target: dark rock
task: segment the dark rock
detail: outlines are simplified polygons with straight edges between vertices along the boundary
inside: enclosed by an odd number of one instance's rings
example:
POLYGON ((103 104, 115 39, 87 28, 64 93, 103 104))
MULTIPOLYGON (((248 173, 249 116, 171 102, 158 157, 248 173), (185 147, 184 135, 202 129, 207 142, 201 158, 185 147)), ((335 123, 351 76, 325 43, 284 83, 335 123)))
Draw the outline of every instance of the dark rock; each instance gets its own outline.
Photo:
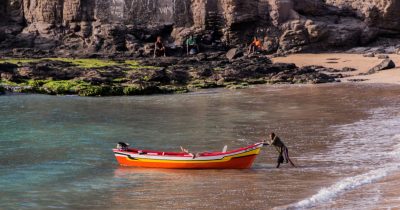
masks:
POLYGON ((342 72, 346 72, 357 71, 357 69, 349 67, 343 67, 342 70, 342 72))
POLYGON ((237 48, 233 48, 231 49, 226 53, 226 57, 231 61, 239 57, 243 56, 243 51, 237 48))
POLYGON ((353 82, 359 82, 366 81, 369 79, 348 79, 348 81, 353 82))
POLYGON ((383 60, 380 64, 379 64, 368 71, 367 74, 371 74, 375 73, 379 71, 388 69, 395 68, 395 64, 392 60, 388 59, 383 60))
POLYGON ((387 59, 390 57, 387 55, 381 55, 383 54, 377 56, 379 57, 376 58, 381 59, 387 59))
POLYGON ((151 82, 161 82, 159 83, 165 84, 170 82, 170 78, 168 76, 167 72, 165 68, 163 68, 159 70, 154 70, 149 76, 148 81, 151 82))
POLYGON ((18 67, 18 65, 10 63, 0 63, 0 73, 3 72, 14 72, 18 67))
POLYGON ((204 53, 198 53, 195 57, 197 61, 203 61, 207 60, 207 55, 204 53))
POLYGON ((167 67, 178 63, 180 61, 178 58, 174 57, 159 57, 161 58, 157 58, 153 59, 154 58, 146 59, 142 59, 139 61, 140 65, 147 66, 148 66, 167 67))
POLYGON ((185 84, 187 83, 189 79, 189 75, 187 70, 183 69, 175 69, 171 71, 170 75, 170 79, 176 83, 177 84, 185 84))
POLYGON ((205 67, 203 68, 199 68, 196 72, 197 78, 200 78, 209 77, 213 74, 213 70, 209 67, 205 67))
POLYGON ((363 57, 375 57, 375 53, 366 53, 368 54, 363 54, 363 57))
POLYGON ((293 63, 273 63, 270 67, 271 69, 275 69, 271 71, 279 71, 279 69, 287 70, 291 70, 297 68, 297 66, 293 63))
MULTIPOLYGON (((141 60, 137 66, 128 65, 121 60, 114 60, 117 64, 105 67, 94 67, 90 68, 73 65, 73 63, 56 60, 38 60, 34 62, 21 64, 15 70, 13 65, 8 71, 2 71, 1 78, 19 83, 21 88, 15 91, 27 91, 42 92, 50 94, 78 94, 84 96, 145 94, 160 93, 183 92, 187 91, 186 87, 202 88, 223 87, 227 86, 234 87, 246 87, 250 84, 260 84, 268 82, 277 83, 314 83, 333 82, 336 76, 323 74, 318 66, 298 68, 295 64, 277 63, 272 63, 270 59, 262 55, 256 55, 234 59, 230 63, 225 57, 221 60, 209 60, 206 54, 204 59, 199 59, 194 56, 181 59, 175 58, 148 58, 141 60), (30 88, 22 87, 28 79, 32 84, 30 88), (160 68, 158 64, 166 66, 160 68)), ((121 59, 117 53, 114 59, 121 59)))
POLYGON ((80 79, 86 82, 88 82, 93 85, 99 85, 105 82, 107 80, 101 76, 100 72, 99 72, 96 70, 87 70, 89 71, 84 71, 80 77, 80 79))
POLYGON ((3 86, 0 86, 0 95, 5 94, 6 90, 3 86))

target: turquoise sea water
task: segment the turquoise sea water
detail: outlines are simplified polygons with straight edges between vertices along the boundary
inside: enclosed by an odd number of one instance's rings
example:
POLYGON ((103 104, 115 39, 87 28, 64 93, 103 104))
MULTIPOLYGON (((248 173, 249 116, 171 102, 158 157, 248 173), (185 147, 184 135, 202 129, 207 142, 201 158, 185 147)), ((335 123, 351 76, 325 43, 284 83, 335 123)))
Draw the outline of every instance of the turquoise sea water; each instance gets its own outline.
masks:
MULTIPOLYGON (((188 94, 155 96, 88 98, 68 96, 26 95, 8 95, 0 97, 0 209, 141 209, 145 208, 166 209, 174 208, 181 209, 244 209, 248 208, 261 209, 283 206, 308 199, 323 189, 348 176, 355 176, 368 172, 371 159, 362 159, 351 163, 332 154, 328 157, 323 154, 346 152, 351 145, 340 146, 340 141, 358 128, 363 136, 362 124, 349 131, 343 128, 369 119, 374 115, 373 110, 396 106, 400 93, 399 88, 390 86, 374 86, 332 85, 306 86, 260 86, 244 90, 213 90, 188 94), (274 167, 276 155, 273 149, 265 147, 250 170, 171 170, 127 168, 118 166, 111 151, 118 141, 129 142, 132 146, 147 149, 177 151, 181 145, 193 151, 220 150, 226 144, 231 149, 256 142, 273 130, 288 144, 292 157, 300 168, 292 168, 286 165, 277 171, 274 167)), ((394 116, 383 111, 383 120, 394 116)), ((384 155, 387 150, 378 150, 377 156, 384 155)), ((396 135, 388 131, 380 137, 396 135)), ((334 195, 332 199, 348 191, 344 190, 334 195)), ((386 155, 382 160, 391 161, 386 155)), ((399 126, 394 122, 392 130, 399 126)), ((316 202, 313 207, 323 205, 316 202)))

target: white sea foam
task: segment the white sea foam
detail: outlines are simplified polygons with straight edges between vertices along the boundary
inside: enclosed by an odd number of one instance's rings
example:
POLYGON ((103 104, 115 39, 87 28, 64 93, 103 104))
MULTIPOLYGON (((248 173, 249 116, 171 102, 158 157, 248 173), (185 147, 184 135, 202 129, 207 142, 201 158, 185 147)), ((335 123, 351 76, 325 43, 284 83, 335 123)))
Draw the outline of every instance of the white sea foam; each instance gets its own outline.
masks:
POLYGON ((386 164, 384 167, 374 170, 369 171, 369 172, 352 177, 345 178, 328 187, 322 189, 316 194, 295 204, 284 207, 282 209, 304 209, 314 207, 320 203, 330 201, 339 195, 345 192, 359 187, 363 185, 371 183, 384 177, 391 173, 400 169, 400 164, 395 165, 391 164, 386 164))
POLYGON ((315 159, 332 161, 350 164, 363 168, 371 169, 356 176, 343 178, 330 186, 323 188, 317 193, 308 198, 287 206, 276 208, 279 209, 306 209, 319 206, 320 204, 331 201, 347 191, 355 189, 383 178, 389 174, 400 170, 400 120, 396 115, 398 114, 393 109, 379 109, 373 110, 373 114, 369 119, 360 121, 349 125, 341 126, 337 128, 339 132, 344 137, 334 145, 331 151, 326 154, 319 154, 314 156, 315 159), (374 162, 385 163, 376 168, 374 162))

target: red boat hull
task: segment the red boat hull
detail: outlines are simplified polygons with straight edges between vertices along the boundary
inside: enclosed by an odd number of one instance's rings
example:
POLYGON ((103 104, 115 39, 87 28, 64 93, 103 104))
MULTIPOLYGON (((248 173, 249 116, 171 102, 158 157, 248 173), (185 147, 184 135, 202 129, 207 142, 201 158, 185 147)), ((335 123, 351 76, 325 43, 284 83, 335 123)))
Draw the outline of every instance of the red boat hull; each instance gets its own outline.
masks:
POLYGON ((183 169, 245 169, 251 167, 262 146, 262 143, 258 143, 247 147, 227 152, 201 153, 193 157, 190 153, 169 153, 150 151, 144 151, 132 150, 124 151, 113 149, 117 160, 120 165, 125 166, 156 168, 183 169))

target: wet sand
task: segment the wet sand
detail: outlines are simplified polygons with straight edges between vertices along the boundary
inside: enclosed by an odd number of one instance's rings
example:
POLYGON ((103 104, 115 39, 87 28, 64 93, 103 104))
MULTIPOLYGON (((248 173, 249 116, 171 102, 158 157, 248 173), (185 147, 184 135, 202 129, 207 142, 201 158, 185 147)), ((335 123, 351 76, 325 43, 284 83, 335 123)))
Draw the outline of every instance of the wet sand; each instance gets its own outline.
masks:
POLYGON ((393 61, 396 65, 396 68, 388 70, 381 71, 377 73, 369 75, 358 75, 361 73, 366 73, 370 69, 382 62, 383 60, 377 58, 378 54, 374 57, 365 57, 361 54, 332 53, 331 53, 323 53, 319 54, 293 54, 286 57, 278 57, 271 59, 275 62, 294 63, 298 66, 316 65, 338 69, 341 69, 345 67, 355 68, 358 71, 349 72, 345 72, 342 74, 350 75, 350 77, 343 78, 341 82, 351 82, 348 80, 359 79, 363 79, 362 83, 381 83, 400 84, 400 55, 390 54, 388 55, 393 61))

